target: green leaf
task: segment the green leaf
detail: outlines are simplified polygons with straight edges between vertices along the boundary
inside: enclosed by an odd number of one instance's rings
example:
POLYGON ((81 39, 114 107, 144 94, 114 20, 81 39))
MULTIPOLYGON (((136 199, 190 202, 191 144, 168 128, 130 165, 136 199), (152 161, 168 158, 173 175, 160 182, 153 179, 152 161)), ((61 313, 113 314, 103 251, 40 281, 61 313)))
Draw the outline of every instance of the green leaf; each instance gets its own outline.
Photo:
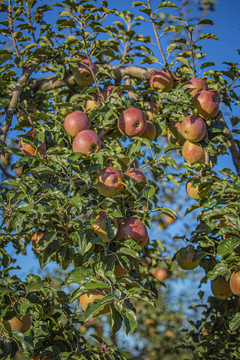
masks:
POLYGON ((124 324, 126 328, 126 331, 127 335, 131 334, 135 329, 137 325, 136 315, 134 311, 126 308, 124 308, 123 317, 124 324))
POLYGON ((139 1, 134 1, 132 4, 132 8, 139 6, 146 6, 146 3, 139 1))
POLYGON ((122 325, 122 323, 123 317, 122 317, 120 308, 116 305, 112 305, 110 306, 111 316, 111 333, 112 335, 118 332, 120 329, 122 325))
POLYGON ((233 318, 229 323, 229 327, 231 331, 233 331, 239 328, 240 326, 240 312, 239 312, 235 314, 233 318))
POLYGON ((94 274, 94 272, 92 269, 88 268, 81 267, 77 267, 67 275, 65 281, 66 285, 72 283, 78 283, 85 278, 90 276, 94 274))
POLYGON ((222 276, 228 276, 228 278, 231 274, 231 272, 228 268, 226 264, 222 263, 217 263, 211 271, 208 271, 207 276, 208 279, 213 280, 217 277, 221 275, 222 276))
POLYGON ((219 40, 217 36, 215 34, 209 33, 204 33, 200 35, 200 39, 212 39, 219 40))
POLYGON ((217 251, 219 255, 225 255, 231 253, 239 244, 239 238, 234 236, 229 238, 223 239, 221 240, 218 246, 217 251))
POLYGON ((43 288, 44 286, 44 282, 39 276, 35 276, 35 275, 30 274, 26 277, 26 281, 28 281, 27 287, 27 291, 30 292, 37 291, 43 288))
POLYGON ((200 20, 197 25, 210 25, 214 26, 214 22, 212 20, 208 19, 202 19, 204 20, 200 20))
POLYGON ((170 1, 163 1, 158 7, 158 9, 166 8, 177 7, 176 4, 170 1))

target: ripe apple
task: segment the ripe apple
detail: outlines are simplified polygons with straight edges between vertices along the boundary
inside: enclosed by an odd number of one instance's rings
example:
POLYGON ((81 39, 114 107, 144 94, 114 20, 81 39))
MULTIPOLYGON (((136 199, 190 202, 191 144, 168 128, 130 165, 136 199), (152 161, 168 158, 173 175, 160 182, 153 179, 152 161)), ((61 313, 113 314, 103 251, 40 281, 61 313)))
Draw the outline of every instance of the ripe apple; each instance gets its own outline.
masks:
POLYGON ((148 233, 146 227, 143 222, 139 221, 141 220, 135 216, 129 216, 131 217, 126 217, 119 225, 117 236, 116 235, 116 240, 120 240, 124 238, 132 238, 138 242, 141 246, 143 248, 146 244, 148 240, 148 233))
POLYGON ((162 282, 169 277, 169 272, 168 270, 164 268, 159 268, 157 267, 151 271, 150 272, 156 279, 162 282))
MULTIPOLYGON (((25 155, 29 156, 32 155, 43 155, 46 151, 46 143, 44 143, 37 148, 37 149, 32 146, 32 145, 25 143, 24 142, 21 138, 18 143, 18 146, 19 150, 24 151, 25 155)), ((31 131, 26 134, 27 135, 33 137, 35 132, 31 131)))
POLYGON ((193 246, 189 245, 186 247, 182 248, 176 253, 175 257, 180 267, 185 270, 190 270, 195 268, 199 265, 200 261, 199 260, 195 261, 194 260, 196 253, 196 252, 193 246))
POLYGON ((166 226, 171 224, 175 222, 176 220, 176 218, 174 218, 170 217, 172 216, 166 215, 165 214, 164 221, 166 224, 166 226))
POLYGON ((234 294, 240 296, 240 270, 237 270, 233 272, 230 278, 230 286, 231 290, 233 293, 234 294))
MULTIPOLYGON (((87 86, 92 85, 94 81, 90 68, 90 63, 87 57, 84 53, 80 53, 76 55, 79 57, 79 63, 77 66, 73 66, 72 69, 73 75, 77 84, 81 86, 87 86)), ((92 70, 95 75, 96 75, 98 71, 98 67, 92 62, 91 63, 92 70)))
POLYGON ((91 95, 92 97, 92 99, 90 99, 86 100, 85 105, 85 109, 88 110, 92 110, 98 107, 98 102, 97 104, 98 96, 94 94, 95 95, 91 95))
POLYGON ((39 231, 39 232, 34 233, 31 238, 32 244, 32 248, 36 253, 40 253, 41 252, 40 250, 36 250, 37 245, 41 239, 44 235, 44 232, 43 231, 39 231))
MULTIPOLYGON (((86 293, 80 296, 80 304, 84 312, 86 310, 89 304, 94 302, 94 301, 99 299, 100 300, 104 299, 105 296, 101 291, 97 290, 91 290, 86 293)), ((109 305, 105 305, 103 309, 98 313, 95 315, 93 316, 95 317, 106 313, 110 311, 110 309, 109 305)))
POLYGON ((100 194, 106 197, 111 197, 117 192, 123 189, 125 187, 122 183, 122 176, 121 171, 113 167, 108 167, 99 175, 98 180, 96 187, 100 194))
POLYGON ((97 153, 101 148, 101 140, 98 134, 95 132, 91 130, 83 130, 75 136, 75 137, 72 144, 73 150, 74 152, 85 153, 89 153, 89 152, 93 153, 97 153))
POLYGON ((197 143, 193 143, 188 140, 184 143, 182 150, 182 155, 185 161, 189 162, 190 164, 194 164, 203 162, 205 158, 205 154, 203 149, 202 149, 201 145, 197 143))
POLYGON ((128 270, 124 268, 118 263, 117 263, 116 267, 115 265, 114 273, 117 279, 118 278, 121 276, 128 274, 129 270, 128 270))
MULTIPOLYGON (((107 222, 110 221, 114 223, 116 228, 118 228, 118 224, 116 219, 113 217, 108 215, 107 211, 105 210, 101 210, 98 215, 95 222, 90 226, 93 226, 95 234, 105 243, 107 243, 111 241, 115 236, 115 234, 116 233, 112 232, 112 236, 109 237, 110 234, 107 233, 107 222)), ((91 213, 90 217, 91 219, 93 215, 91 213)))
POLYGON ((218 277, 211 281, 211 287, 213 294, 217 299, 221 300, 225 300, 233 295, 230 286, 229 281, 228 281, 222 276, 218 276, 218 277))
POLYGON ((13 317, 12 319, 5 321, 4 319, 3 324, 5 328, 8 332, 13 331, 19 331, 23 333, 24 333, 30 328, 31 324, 31 319, 29 315, 25 314, 22 318, 17 317, 13 317))
POLYGON ((145 129, 146 123, 146 118, 144 114, 140 109, 134 108, 130 108, 123 111, 118 120, 118 128, 121 133, 130 137, 137 136, 141 136, 143 133, 145 129))
POLYGON ((80 132, 84 130, 89 130, 91 125, 91 123, 87 115, 83 112, 79 110, 74 111, 74 112, 67 115, 64 122, 64 127, 67 133, 68 133, 72 136, 75 136, 80 132))
POLYGON ((145 138, 151 141, 153 141, 155 139, 156 135, 156 127, 154 123, 148 120, 147 119, 145 129, 141 136, 143 138, 145 138))
POLYGON ((147 182, 146 178, 142 171, 136 168, 132 168, 128 173, 125 174, 132 178, 134 184, 141 182, 147 182))
POLYGON ((193 177, 190 181, 189 179, 186 185, 186 191, 189 197, 193 199, 198 201, 199 199, 200 201, 199 190, 200 192, 199 185, 195 185, 197 186, 195 187, 192 186, 192 182, 193 180, 199 178, 197 177, 193 177))
POLYGON ((191 96, 195 96, 198 92, 209 89, 208 88, 207 84, 203 79, 199 78, 196 78, 196 77, 189 80, 190 83, 183 86, 186 89, 194 89, 189 93, 191 96))
POLYGON ((207 130, 205 122, 203 119, 195 115, 189 115, 182 121, 180 131, 181 129, 181 133, 184 137, 186 139, 192 142, 199 142, 205 137, 207 130))
POLYGON ((0 159, 3 166, 4 164, 5 169, 6 168, 9 166, 10 159, 10 155, 7 153, 6 152, 3 156, 1 153, 0 159))
POLYGON ((112 93, 112 92, 115 87, 114 85, 107 85, 109 86, 105 86, 101 91, 101 95, 102 94, 105 101, 106 101, 107 97, 108 99, 112 93))
POLYGON ((160 92, 167 92, 171 90, 174 84, 174 81, 170 73, 163 70, 156 70, 151 74, 150 78, 149 83, 150 81, 150 87, 159 91, 160 92))
POLYGON ((22 174, 23 167, 17 167, 15 170, 17 178, 18 176, 19 178, 22 174))
POLYGON ((167 137, 170 143, 181 146, 184 144, 185 140, 185 139, 181 133, 181 124, 179 123, 177 123, 170 126, 170 129, 168 129, 167 137), (174 134, 176 136, 175 138, 170 130, 172 130, 174 134))
POLYGON ((217 96, 213 93, 209 91, 202 91, 197 93, 194 97, 192 102, 195 109, 198 115, 207 120, 215 117, 217 114, 219 110, 219 101, 217 96))
POLYGON ((149 109, 146 113, 148 117, 149 120, 153 120, 151 119, 157 114, 159 107, 159 105, 154 102, 146 102, 148 106, 148 110, 149 109), (149 110, 154 110, 152 111, 149 110))

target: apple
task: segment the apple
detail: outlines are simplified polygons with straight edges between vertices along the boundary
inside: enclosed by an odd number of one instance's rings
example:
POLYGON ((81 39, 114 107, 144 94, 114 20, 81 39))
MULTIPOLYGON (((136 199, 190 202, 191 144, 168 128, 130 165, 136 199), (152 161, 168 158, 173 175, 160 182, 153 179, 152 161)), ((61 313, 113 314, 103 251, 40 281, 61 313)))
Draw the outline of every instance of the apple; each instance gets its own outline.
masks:
POLYGON ((23 333, 24 333, 30 328, 31 324, 31 319, 29 315, 27 314, 25 314, 22 318, 16 317, 11 318, 13 319, 7 320, 8 321, 3 320, 3 324, 5 328, 8 332, 13 331, 19 331, 23 333))
POLYGON ((115 87, 114 85, 107 85, 109 86, 105 86, 101 91, 101 95, 102 94, 105 101, 106 101, 107 97, 108 99, 112 93, 112 92, 115 87))
POLYGON ((89 152, 93 153, 97 153, 101 148, 101 140, 98 134, 95 132, 91 130, 82 130, 81 132, 76 135, 73 141, 72 146, 74 152, 85 153, 89 153, 89 152))
POLYGON ((207 130, 205 122, 203 119, 195 115, 189 115, 182 121, 180 129, 182 134, 186 140, 188 140, 192 142, 199 142, 205 137, 207 130))
POLYGON ((74 111, 74 112, 67 115, 64 122, 64 127, 67 133, 74 137, 75 136, 80 132, 84 130, 89 130, 91 125, 91 123, 87 115, 83 112, 79 110, 74 111))
MULTIPOLYGON (((94 301, 99 299, 100 300, 104 299, 105 296, 101 291, 97 290, 91 290, 86 293, 80 296, 80 304, 84 312, 86 310, 89 304, 94 302, 94 301)), ((103 309, 98 313, 95 315, 93 316, 95 317, 106 313, 110 311, 110 309, 109 305, 105 305, 103 309)))
MULTIPOLYGON (((98 215, 95 222, 90 226, 93 226, 95 234, 105 243, 107 243, 111 241, 115 236, 114 232, 111 236, 109 238, 109 234, 107 232, 107 222, 110 221, 114 223, 116 228, 118 228, 118 224, 116 219, 113 217, 108 215, 107 211, 105 210, 101 210, 98 215)), ((90 220, 92 218, 93 214, 91 214, 90 216, 90 220)))
POLYGON ((114 273, 117 279, 118 278, 121 276, 128 274, 129 270, 128 270, 124 268, 118 263, 117 263, 116 267, 115 265, 114 273))
MULTIPOLYGON (((44 143, 37 148, 37 149, 31 145, 26 143, 21 139, 20 139, 18 143, 18 146, 19 150, 24 151, 25 155, 29 156, 34 155, 43 155, 46 151, 46 143, 44 143)), ((31 131, 26 134, 27 135, 33 137, 34 135, 34 131, 31 131)))
POLYGON ((155 70, 151 75, 149 80, 150 86, 153 89, 157 90, 161 92, 167 92, 171 90, 174 84, 174 81, 170 73, 163 70, 155 70))
POLYGON ((7 153, 6 152, 3 156, 1 153, 0 159, 3 166, 4 164, 5 169, 6 168, 9 166, 10 159, 10 155, 7 153))
POLYGON ((219 110, 219 100, 218 98, 213 92, 209 91, 200 91, 202 92, 198 92, 193 98, 192 102, 195 109, 198 115, 207 120, 215 117, 217 114, 219 110))
POLYGON ((211 287, 213 294, 217 299, 221 300, 225 300, 233 295, 230 286, 229 281, 228 281, 222 276, 218 276, 218 277, 211 281, 211 287))
POLYGON ((150 272, 156 279, 162 282, 169 277, 169 272, 168 270, 164 268, 159 268, 157 267, 151 271, 150 272))
POLYGON ((22 174, 23 167, 17 167, 15 170, 17 178, 18 176, 19 178, 22 174))
POLYGON ((141 136, 143 133, 145 129, 146 123, 146 118, 144 114, 140 109, 134 108, 130 108, 123 111, 118 120, 118 128, 121 133, 130 137, 137 136, 141 136))
POLYGON ((44 235, 44 232, 43 231, 39 231, 39 232, 34 233, 31 238, 32 244, 32 248, 35 252, 39 253, 41 252, 40 250, 36 250, 36 248, 38 244, 38 243, 44 235))
POLYGON ((240 296, 240 270, 237 270, 233 272, 230 278, 230 287, 233 294, 236 295, 240 296))
POLYGON ((146 227, 143 222, 139 221, 141 220, 135 216, 129 216, 131 217, 126 217, 119 225, 117 236, 116 235, 116 240, 120 240, 124 238, 132 238, 138 242, 141 246, 143 248, 146 244, 148 240, 148 233, 146 227))
POLYGON ((168 129, 167 137, 170 143, 181 146, 184 144, 185 140, 185 139, 181 133, 181 124, 179 123, 177 123, 170 126, 170 129, 168 129), (172 134, 172 132, 169 130, 173 130, 173 134, 172 134), (176 135, 176 137, 175 137, 172 135, 176 135))
POLYGON ((149 120, 153 120, 151 119, 157 114, 159 107, 159 105, 154 102, 146 102, 148 106, 148 110, 149 109, 146 113, 148 117, 149 120), (149 110, 154 110, 152 111, 149 110))
POLYGON ((197 177, 193 177, 190 181, 189 179, 186 185, 186 191, 189 197, 193 199, 198 201, 199 199, 200 201, 199 190, 200 192, 199 185, 197 185, 194 187, 192 186, 192 182, 193 180, 199 178, 197 177))
POLYGON ((164 220, 167 225, 174 223, 176 220, 176 218, 174 218, 168 215, 165 215, 165 216, 164 220))
POLYGON ((84 53, 80 53, 76 55, 78 56, 80 60, 78 66, 73 66, 72 69, 73 75, 77 84, 81 86, 88 86, 92 85, 94 81, 90 68, 90 63, 91 63, 92 70, 95 75, 97 74, 98 70, 98 68, 93 62, 89 62, 88 58, 87 57, 84 53))
POLYGON ((96 187, 100 194, 106 197, 111 197, 117 192, 123 189, 125 187, 122 183, 122 176, 121 171, 113 167, 108 167, 99 175, 98 180, 96 187))
POLYGON ((141 136, 143 138, 145 138, 151 141, 153 141, 155 139, 156 135, 156 127, 154 123, 148 120, 147 119, 145 129, 141 136))
POLYGON ((183 86, 186 89, 194 89, 189 93, 191 96, 195 96, 198 92, 205 90, 209 89, 208 88, 207 83, 202 79, 196 77, 189 80, 190 83, 183 86))
POLYGON ((193 246, 189 245, 186 247, 182 248, 176 253, 175 257, 180 267, 185 270, 190 270, 195 268, 199 265, 200 261, 199 260, 195 261, 194 260, 196 253, 196 252, 193 246))
POLYGON ((197 143, 193 143, 188 140, 184 143, 182 150, 182 155, 185 161, 189 162, 190 164, 194 164, 203 162, 205 158, 205 154, 203 149, 202 149, 201 145, 197 143))
POLYGON ((95 95, 91 95, 92 97, 92 99, 89 99, 85 101, 85 109, 88 110, 92 110, 97 108, 98 106, 98 101, 97 103, 98 97, 98 96, 94 94, 95 95))
POLYGON ((128 173, 125 174, 132 178, 134 184, 141 182, 147 182, 146 178, 142 171, 136 168, 132 168, 128 173))

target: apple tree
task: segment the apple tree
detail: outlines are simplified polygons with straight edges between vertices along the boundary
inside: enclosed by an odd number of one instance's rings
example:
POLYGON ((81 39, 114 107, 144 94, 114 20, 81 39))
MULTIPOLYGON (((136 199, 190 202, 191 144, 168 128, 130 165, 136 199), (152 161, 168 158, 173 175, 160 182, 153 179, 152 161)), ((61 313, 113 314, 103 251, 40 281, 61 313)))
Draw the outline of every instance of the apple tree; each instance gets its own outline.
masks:
POLYGON ((232 109, 239 104, 239 67, 233 62, 227 62, 219 71, 203 51, 204 41, 218 40, 211 30, 214 22, 205 16, 214 9, 215 1, 196 1, 194 12, 189 1, 132 1, 130 11, 115 9, 107 1, 67 0, 56 3, 4 0, 0 3, 1 19, 1 95, 0 99, 1 117, 1 179, 0 210, 1 221, 0 264, 0 359, 11 359, 18 355, 30 359, 125 359, 137 357, 141 359, 236 359, 240 357, 239 341, 240 311, 239 183, 240 167, 239 118, 232 109), (190 296, 187 305, 203 310, 184 335, 178 330, 185 325, 186 313, 179 298, 177 312, 171 304, 177 272, 183 277, 198 274, 199 287, 211 280, 213 296, 205 297, 203 291, 199 290, 200 304, 194 304, 190 296), (29 274, 23 280, 18 274, 16 259, 19 253, 29 258, 30 247, 42 270, 40 274, 29 274), (164 229, 178 218, 185 230, 174 241, 164 229), (232 157, 235 169, 216 169, 225 153, 232 157), (118 334, 133 334, 134 350, 122 345, 118 334), (54 263, 61 274, 54 279, 43 271, 54 263), (183 213, 192 219, 197 216, 197 224, 194 228, 184 220, 183 213), (96 332, 90 336, 88 329, 94 327, 96 332), (168 289, 163 283, 170 276, 168 289), (182 190, 186 183, 187 196, 182 190))

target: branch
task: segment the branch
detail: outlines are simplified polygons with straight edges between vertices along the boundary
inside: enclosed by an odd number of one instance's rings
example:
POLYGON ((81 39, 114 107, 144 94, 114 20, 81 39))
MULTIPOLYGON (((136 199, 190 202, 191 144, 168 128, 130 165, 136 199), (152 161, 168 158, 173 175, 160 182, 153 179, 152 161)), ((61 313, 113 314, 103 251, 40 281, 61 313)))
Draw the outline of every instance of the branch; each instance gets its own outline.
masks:
POLYGON ((228 137, 227 144, 232 156, 233 162, 237 172, 238 176, 240 176, 240 152, 237 147, 232 136, 232 134, 221 113, 221 116, 220 121, 223 122, 224 126, 224 133, 228 135, 228 137))
POLYGON ((10 178, 15 179, 16 179, 16 177, 8 173, 3 165, 0 163, 0 168, 5 175, 10 178))
POLYGON ((22 76, 17 83, 15 88, 13 92, 11 94, 11 100, 8 109, 6 113, 6 117, 3 125, 1 129, 0 130, 1 139, 3 144, 5 144, 7 133, 11 125, 12 119, 17 103, 18 103, 23 89, 26 85, 32 73, 36 68, 38 66, 38 62, 37 64, 33 64, 28 67, 25 71, 22 76))
POLYGON ((13 35, 14 32, 13 25, 12 13, 11 0, 8 0, 8 17, 9 21, 10 29, 11 34, 14 47, 18 58, 20 58, 20 56, 17 45, 16 41, 13 35))
MULTIPOLYGON (((39 90, 49 91, 50 90, 54 90, 65 86, 72 87, 76 85, 76 83, 72 74, 68 72, 65 76, 63 80, 59 79, 56 75, 35 79, 31 79, 30 84, 30 88, 35 92, 39 90)), ((151 73, 154 69, 152 68, 145 68, 138 66, 119 66, 107 65, 103 67, 114 72, 113 75, 116 80, 122 79, 125 75, 145 81, 148 81, 151 73)))

